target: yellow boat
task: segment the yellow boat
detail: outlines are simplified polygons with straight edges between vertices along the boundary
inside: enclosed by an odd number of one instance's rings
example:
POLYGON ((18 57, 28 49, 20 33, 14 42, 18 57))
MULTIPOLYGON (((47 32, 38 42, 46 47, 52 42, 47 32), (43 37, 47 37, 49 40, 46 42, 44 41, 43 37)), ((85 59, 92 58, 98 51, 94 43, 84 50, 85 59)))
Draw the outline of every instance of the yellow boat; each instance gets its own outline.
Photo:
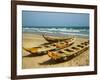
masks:
POLYGON ((36 54, 41 55, 45 54, 49 51, 57 50, 63 48, 67 47, 71 45, 75 42, 75 38, 69 38, 71 39, 60 41, 61 42, 57 42, 49 44, 42 45, 37 47, 27 48, 22 48, 25 50, 33 54, 36 54))
POLYGON ((58 50, 52 51, 48 51, 48 56, 52 59, 56 61, 62 61, 69 60, 75 57, 76 56, 77 56, 85 51, 89 48, 89 41, 84 41, 86 42, 83 42, 77 45, 73 46, 73 45, 69 47, 58 50))
POLYGON ((55 42, 63 41, 64 40, 68 40, 72 38, 66 38, 56 37, 50 36, 42 35, 44 39, 50 43, 55 42))

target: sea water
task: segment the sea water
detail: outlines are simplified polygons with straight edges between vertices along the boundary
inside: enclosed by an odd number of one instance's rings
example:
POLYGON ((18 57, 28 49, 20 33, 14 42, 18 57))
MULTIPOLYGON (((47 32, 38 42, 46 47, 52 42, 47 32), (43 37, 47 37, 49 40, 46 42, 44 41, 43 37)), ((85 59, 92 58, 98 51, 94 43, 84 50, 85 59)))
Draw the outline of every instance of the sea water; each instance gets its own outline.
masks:
POLYGON ((41 26, 23 26, 23 32, 34 33, 46 34, 53 35, 67 35, 76 36, 89 37, 89 26, 69 26, 71 27, 67 26, 63 26, 65 27, 61 26, 55 26, 57 27, 53 26, 52 27, 50 26, 43 27, 41 26))

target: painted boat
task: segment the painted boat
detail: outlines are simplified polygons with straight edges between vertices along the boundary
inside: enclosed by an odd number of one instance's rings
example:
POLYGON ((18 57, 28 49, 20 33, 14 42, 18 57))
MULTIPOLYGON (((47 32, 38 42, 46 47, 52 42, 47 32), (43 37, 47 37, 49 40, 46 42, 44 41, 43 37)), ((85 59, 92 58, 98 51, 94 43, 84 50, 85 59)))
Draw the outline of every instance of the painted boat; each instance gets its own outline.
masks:
POLYGON ((69 47, 58 50, 52 51, 48 51, 48 56, 55 61, 64 61, 69 60, 79 55, 85 51, 89 48, 89 41, 86 41, 81 43, 77 45, 74 45, 73 47, 73 45, 69 47))
POLYGON ((37 47, 27 48, 22 48, 25 50, 33 54, 43 55, 44 54, 48 53, 48 51, 59 50, 59 49, 67 47, 71 45, 75 42, 75 38, 69 38, 71 39, 60 41, 61 42, 49 43, 51 44, 42 45, 37 47))
POLYGON ((57 42, 70 39, 71 38, 62 38, 50 36, 42 35, 44 39, 50 43, 55 42, 57 42))

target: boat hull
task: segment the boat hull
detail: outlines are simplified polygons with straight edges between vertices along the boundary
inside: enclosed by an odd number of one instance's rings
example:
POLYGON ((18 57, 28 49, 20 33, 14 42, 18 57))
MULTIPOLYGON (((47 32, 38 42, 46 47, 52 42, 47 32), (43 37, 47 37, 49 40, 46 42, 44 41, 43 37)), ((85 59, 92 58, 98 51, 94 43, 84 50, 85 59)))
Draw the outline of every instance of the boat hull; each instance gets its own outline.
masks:
POLYGON ((31 53, 31 54, 35 54, 40 55, 47 54, 49 50, 50 51, 59 50, 59 49, 67 47, 71 45, 75 42, 75 38, 70 38, 72 39, 62 41, 49 44, 45 45, 42 45, 37 47, 27 48, 22 48, 25 50, 31 53))
MULTIPOLYGON (((86 44, 84 43, 83 45, 80 45, 80 46, 78 45, 78 47, 76 48, 77 50, 75 52, 71 52, 72 49, 72 47, 69 48, 68 49, 66 48, 57 51, 51 51, 51 52, 48 52, 48 55, 53 60, 57 62, 68 61, 68 60, 71 60, 73 58, 83 53, 83 52, 89 49, 89 43, 87 42, 86 44), (69 53, 65 54, 66 52, 64 53, 62 52, 63 50, 67 49, 67 50, 69 49, 70 50, 69 53), (82 47, 84 47, 82 48, 82 47), (80 49, 78 50, 78 49, 80 49), (71 49, 70 48, 71 48, 71 49), (61 50, 62 50, 62 51, 61 50), (62 53, 61 53, 62 52, 62 53), (64 56, 63 56, 64 55, 64 56)), ((75 47, 73 47, 75 51, 75 47)))

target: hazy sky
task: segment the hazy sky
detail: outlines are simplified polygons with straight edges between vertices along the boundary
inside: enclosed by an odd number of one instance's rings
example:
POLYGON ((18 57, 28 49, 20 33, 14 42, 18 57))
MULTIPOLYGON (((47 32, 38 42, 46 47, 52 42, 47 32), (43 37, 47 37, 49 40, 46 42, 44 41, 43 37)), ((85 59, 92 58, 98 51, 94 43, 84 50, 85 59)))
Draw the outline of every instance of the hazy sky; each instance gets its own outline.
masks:
POLYGON ((41 11, 43 12, 29 11, 22 11, 22 25, 25 26, 89 26, 89 14, 83 13, 85 14, 81 13, 69 13, 65 12, 67 13, 59 12, 45 12, 41 11))

